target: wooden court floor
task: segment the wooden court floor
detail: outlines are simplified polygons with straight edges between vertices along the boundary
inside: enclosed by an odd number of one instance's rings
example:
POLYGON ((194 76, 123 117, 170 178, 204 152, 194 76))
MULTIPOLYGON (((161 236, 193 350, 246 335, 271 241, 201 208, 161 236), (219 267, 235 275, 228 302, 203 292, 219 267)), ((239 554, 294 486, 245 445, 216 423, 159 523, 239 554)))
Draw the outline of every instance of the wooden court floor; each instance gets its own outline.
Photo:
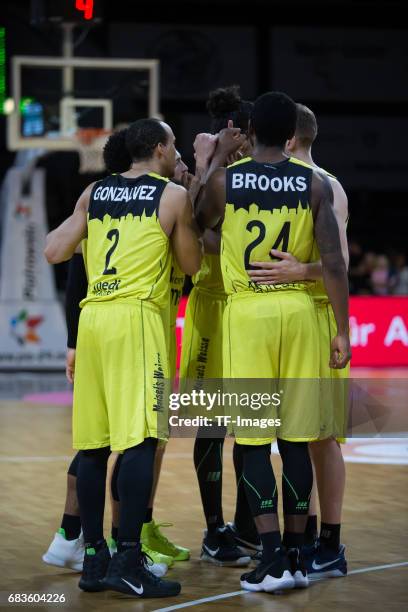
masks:
MULTIPOLYGON (((347 464, 348 476, 344 510, 344 525, 342 539, 346 546, 350 574, 347 578, 314 583, 307 590, 289 592, 283 595, 253 594, 238 594, 214 600, 210 598, 240 591, 240 569, 218 568, 198 561, 203 528, 203 518, 192 459, 193 440, 189 439, 173 439, 169 443, 164 462, 155 511, 156 520, 174 523, 166 532, 173 540, 191 548, 192 553, 190 562, 178 563, 167 575, 182 582, 182 592, 177 598, 157 600, 136 600, 113 593, 87 594, 77 589, 78 575, 65 570, 46 566, 41 559, 59 525, 65 497, 66 470, 72 453, 70 444, 71 410, 66 406, 39 405, 4 400, 0 404, 0 597, 0 610, 12 608, 6 601, 9 593, 64 593, 66 604, 34 605, 35 609, 48 610, 54 607, 72 610, 113 611, 145 611, 178 609, 179 604, 186 603, 185 609, 197 612, 244 609, 283 612, 316 612, 334 610, 381 612, 408 609, 408 566, 391 566, 408 561, 408 478, 408 466, 355 464, 347 464), (210 601, 196 603, 204 597, 210 601)), ((227 439, 224 452, 224 520, 232 520, 235 488, 231 457, 232 441, 227 439)), ((110 516, 107 510, 106 526, 108 534, 110 516)), ((275 467, 279 472, 279 460, 274 456, 275 467)))

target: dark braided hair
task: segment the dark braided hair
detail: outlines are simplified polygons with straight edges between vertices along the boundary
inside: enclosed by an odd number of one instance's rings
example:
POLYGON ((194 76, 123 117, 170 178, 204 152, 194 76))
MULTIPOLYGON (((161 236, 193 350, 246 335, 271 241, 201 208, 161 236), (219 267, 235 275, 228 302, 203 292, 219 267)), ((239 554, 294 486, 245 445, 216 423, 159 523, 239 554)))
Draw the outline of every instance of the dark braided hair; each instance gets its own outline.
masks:
POLYGON ((248 123, 252 113, 253 103, 241 99, 240 88, 237 84, 223 88, 219 88, 210 92, 206 106, 212 120, 211 127, 211 132, 215 134, 227 127, 229 119, 233 121, 234 127, 239 127, 245 134, 248 130, 248 123))

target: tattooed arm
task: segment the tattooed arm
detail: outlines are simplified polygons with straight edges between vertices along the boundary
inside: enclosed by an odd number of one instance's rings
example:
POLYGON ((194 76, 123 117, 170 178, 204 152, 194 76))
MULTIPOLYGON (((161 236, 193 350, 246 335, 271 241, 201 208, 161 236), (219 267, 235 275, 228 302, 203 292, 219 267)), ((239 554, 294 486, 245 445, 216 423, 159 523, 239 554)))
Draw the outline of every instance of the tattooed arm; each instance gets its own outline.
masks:
POLYGON ((333 192, 329 181, 325 175, 315 171, 313 175, 312 184, 311 204, 314 218, 314 231, 321 258, 324 284, 333 309, 337 325, 337 334, 332 342, 330 367, 337 368, 345 368, 351 356, 349 334, 348 298, 348 283, 346 267, 342 253, 338 226, 333 209, 333 192))

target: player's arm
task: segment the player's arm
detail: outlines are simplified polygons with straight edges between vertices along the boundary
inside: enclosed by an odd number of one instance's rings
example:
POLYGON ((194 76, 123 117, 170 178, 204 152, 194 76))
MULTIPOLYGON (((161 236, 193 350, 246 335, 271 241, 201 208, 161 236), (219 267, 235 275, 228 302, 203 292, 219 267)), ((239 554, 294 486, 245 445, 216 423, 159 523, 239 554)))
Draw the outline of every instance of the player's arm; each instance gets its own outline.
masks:
POLYGON ((271 284, 289 283, 297 281, 307 280, 311 281, 321 279, 322 275, 322 266, 320 261, 308 263, 303 263, 297 260, 297 258, 290 253, 273 249, 270 252, 272 256, 280 261, 262 262, 250 262, 255 269, 246 270, 253 282, 265 284, 271 284))
POLYGON ((330 367, 337 368, 344 368, 350 359, 351 353, 349 335, 349 310, 348 306, 349 298, 347 272, 342 253, 337 221, 333 209, 333 192, 329 181, 326 176, 315 171, 312 178, 311 203, 314 219, 314 233, 321 257, 324 284, 332 306, 337 326, 337 334, 332 341, 330 367))
POLYGON ((348 205, 348 201, 347 196, 341 184, 336 180, 330 181, 333 191, 333 210, 338 224, 341 247, 343 257, 347 270, 349 266, 349 255, 347 235, 348 205))
POLYGON ((219 132, 215 150, 210 162, 207 175, 207 179, 218 167, 222 167, 226 165, 231 157, 234 157, 237 152, 247 141, 245 134, 242 134, 240 128, 233 128, 233 123, 230 119, 228 126, 219 132))
POLYGON ((225 168, 217 168, 207 180, 196 208, 195 217, 200 228, 214 228, 223 219, 225 211, 226 195, 225 180, 226 182, 226 172, 225 168))
POLYGON ((198 197, 206 181, 211 158, 212 158, 218 140, 218 136, 207 133, 198 133, 193 144, 195 161, 195 175, 191 177, 187 188, 194 208, 198 197))
POLYGON ((219 230, 213 229, 206 229, 203 235, 204 252, 207 254, 211 254, 218 255, 220 254, 221 234, 219 230))
POLYGON ((74 378, 75 366, 76 346, 80 313, 81 310, 79 306, 80 302, 86 297, 87 293, 88 282, 81 245, 78 245, 69 263, 65 300, 65 310, 67 330, 66 376, 69 382, 73 384, 74 378))
POLYGON ((160 205, 159 218, 163 229, 170 239, 177 262, 182 271, 186 274, 193 275, 200 269, 202 256, 202 241, 200 237, 200 231, 193 216, 191 200, 187 191, 181 186, 169 183, 164 191, 160 205))
POLYGON ((78 200, 72 215, 67 219, 57 228, 47 235, 44 254, 48 262, 54 264, 62 262, 70 259, 79 243, 87 236, 87 215, 89 204, 90 193, 94 184, 92 184, 87 187, 78 200))

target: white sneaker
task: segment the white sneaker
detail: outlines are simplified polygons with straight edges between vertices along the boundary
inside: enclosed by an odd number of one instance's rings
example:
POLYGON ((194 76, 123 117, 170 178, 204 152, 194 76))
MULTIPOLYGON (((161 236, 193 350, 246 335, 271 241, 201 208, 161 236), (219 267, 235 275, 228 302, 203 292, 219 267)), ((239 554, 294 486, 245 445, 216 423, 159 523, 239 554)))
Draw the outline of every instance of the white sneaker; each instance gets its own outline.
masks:
POLYGON ((67 541, 61 533, 57 532, 46 553, 42 556, 42 560, 46 563, 55 566, 69 568, 78 572, 82 572, 84 556, 84 541, 82 531, 77 539, 67 541))

